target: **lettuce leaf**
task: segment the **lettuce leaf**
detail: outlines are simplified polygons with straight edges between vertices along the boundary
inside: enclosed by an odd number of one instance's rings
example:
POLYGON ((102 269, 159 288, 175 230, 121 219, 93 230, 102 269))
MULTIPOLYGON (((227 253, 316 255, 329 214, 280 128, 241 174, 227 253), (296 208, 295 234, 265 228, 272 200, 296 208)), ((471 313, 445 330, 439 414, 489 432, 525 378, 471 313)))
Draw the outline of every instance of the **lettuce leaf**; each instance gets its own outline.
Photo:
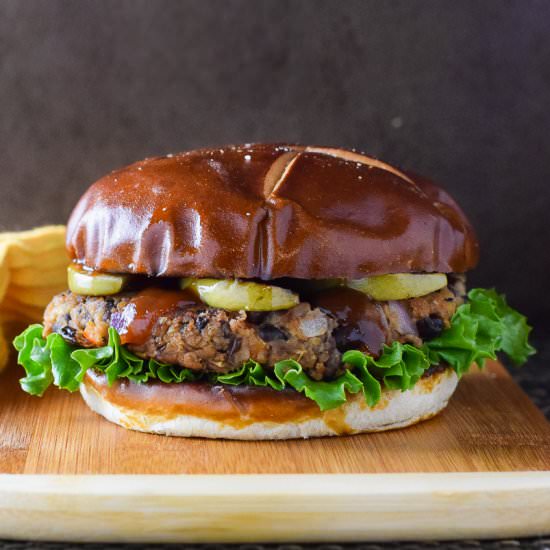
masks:
POLYGON ((482 369, 487 358, 495 359, 498 351, 504 352, 515 365, 522 365, 536 350, 529 344, 528 339, 531 328, 527 323, 526 317, 509 307, 504 296, 498 294, 492 289, 473 289, 468 294, 468 302, 459 307, 451 320, 451 326, 438 337, 425 343, 423 349, 431 364, 448 363, 461 377, 475 363, 482 369))
POLYGON ((293 359, 289 359, 278 362, 274 366, 274 371, 276 376, 284 385, 288 385, 295 390, 303 393, 318 404, 321 410, 327 410, 339 407, 346 401, 346 391, 350 393, 358 393, 363 387, 361 381, 349 370, 334 380, 330 381, 320 381, 312 380, 303 370, 300 364, 293 359))
POLYGON ((382 388, 381 380, 386 388, 404 391, 412 388, 430 366, 429 359, 422 350, 411 345, 398 343, 394 341, 391 346, 384 346, 382 354, 376 359, 357 350, 352 350, 345 352, 342 358, 342 362, 351 366, 353 371, 357 374, 362 383, 366 401, 369 406, 374 406, 380 400, 382 388))
POLYGON ((298 362, 290 358, 276 363, 271 371, 251 359, 246 361, 241 368, 230 373, 203 375, 192 370, 137 357, 121 344, 120 337, 114 328, 109 328, 107 345, 101 348, 87 349, 73 347, 56 333, 43 337, 43 325, 31 325, 13 341, 18 354, 18 362, 25 370, 26 376, 20 380, 23 390, 33 395, 41 396, 51 384, 72 392, 77 391, 88 369, 93 368, 105 373, 109 385, 120 379, 128 379, 139 384, 156 379, 164 383, 179 383, 206 380, 216 384, 261 386, 281 391, 288 387, 303 394, 317 403, 321 410, 333 409, 343 404, 349 394, 363 392, 366 403, 372 407, 379 402, 383 387, 394 390, 406 391, 412 389, 428 368, 441 363, 449 364, 461 377, 474 363, 483 368, 486 359, 495 359, 497 352, 502 351, 517 365, 524 363, 535 351, 528 341, 531 329, 525 317, 508 306, 505 297, 492 290, 474 289, 468 293, 468 302, 459 307, 451 320, 451 326, 438 337, 426 342, 421 348, 396 342, 384 347, 378 359, 357 350, 351 350, 343 353, 342 360, 348 367, 342 375, 332 381, 317 381, 310 378, 298 362))
POLYGON ((151 379, 157 379, 166 383, 177 383, 196 380, 199 376, 191 370, 161 363, 153 359, 141 359, 121 345, 120 337, 115 329, 110 326, 108 343, 105 347, 88 349, 84 348, 75 348, 66 342, 59 334, 51 333, 45 340, 42 336, 43 329, 42 325, 36 324, 30 326, 14 340, 14 346, 18 352, 18 363, 24 367, 27 375, 19 381, 22 387, 28 394, 41 396, 52 383, 60 388, 72 392, 77 391, 88 369, 93 368, 104 372, 110 386, 119 378, 126 378, 134 382, 143 383, 151 379))
POLYGON ((19 365, 23 366, 26 372, 26 376, 19 381, 23 390, 30 394, 41 396, 45 391, 53 382, 53 376, 49 350, 46 347, 46 340, 42 339, 43 325, 35 324, 30 326, 22 333, 15 338, 13 344, 18 353, 17 361, 19 365))

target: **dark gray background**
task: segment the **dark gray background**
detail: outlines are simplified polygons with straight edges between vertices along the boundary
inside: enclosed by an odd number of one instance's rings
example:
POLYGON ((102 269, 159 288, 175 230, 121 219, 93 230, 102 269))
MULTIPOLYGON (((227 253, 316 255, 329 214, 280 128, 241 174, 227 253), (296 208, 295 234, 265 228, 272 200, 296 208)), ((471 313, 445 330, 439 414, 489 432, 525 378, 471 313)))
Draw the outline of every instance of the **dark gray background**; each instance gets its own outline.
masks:
POLYGON ((494 286, 507 293, 511 302, 537 320, 550 308, 546 284, 550 258, 550 52, 550 1, 441 1, 388 0, 382 1, 291 1, 279 0, 115 1, 3 0, 0 4, 0 227, 24 228, 43 223, 64 221, 85 187, 111 169, 146 156, 227 142, 285 141, 357 147, 389 161, 432 177, 453 192, 478 229, 482 247, 482 262, 472 278, 475 284, 494 286))

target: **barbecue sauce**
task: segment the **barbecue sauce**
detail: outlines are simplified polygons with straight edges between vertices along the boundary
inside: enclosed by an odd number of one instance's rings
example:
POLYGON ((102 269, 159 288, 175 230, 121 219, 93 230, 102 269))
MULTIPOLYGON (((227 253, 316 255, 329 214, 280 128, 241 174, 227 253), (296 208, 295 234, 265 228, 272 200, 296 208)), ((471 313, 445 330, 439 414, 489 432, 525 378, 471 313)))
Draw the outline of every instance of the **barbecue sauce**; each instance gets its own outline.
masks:
POLYGON ((177 309, 184 309, 199 304, 197 299, 189 290, 175 290, 152 287, 140 291, 133 297, 121 312, 113 314, 112 323, 120 335, 122 344, 129 344, 142 345, 149 338, 155 323, 162 314, 177 309))
MULTIPOLYGON (((308 299, 314 307, 319 307, 331 313, 338 320, 339 325, 334 334, 339 348, 343 351, 349 349, 358 349, 376 356, 380 353, 388 335, 388 325, 381 305, 363 293, 347 287, 337 287, 318 292, 308 299)), ((189 290, 178 290, 155 287, 148 287, 136 293, 121 311, 113 312, 112 325, 120 335, 122 344, 142 345, 150 338, 152 330, 159 317, 171 311, 197 306, 202 302, 189 290)))
POLYGON ((330 312, 338 320, 340 325, 335 334, 338 347, 343 350, 350 349, 359 349, 375 356, 379 355, 386 340, 388 329, 387 321, 380 304, 372 300, 365 294, 350 288, 338 287, 319 292, 311 300, 314 305, 330 312))
MULTIPOLYGON (((316 403, 295 390, 289 389, 276 391, 266 387, 221 385, 204 382, 187 382, 183 384, 167 384, 157 381, 150 381, 146 384, 135 384, 121 378, 109 387, 105 375, 92 369, 87 372, 85 384, 92 388, 110 403, 125 409, 130 417, 132 409, 137 412, 130 420, 136 426, 146 417, 159 417, 168 420, 184 415, 189 415, 219 422, 240 429, 257 422, 298 423, 322 418, 326 425, 338 434, 352 433, 352 430, 345 421, 345 412, 340 409, 321 411, 316 403)), ((349 401, 356 400, 360 403, 365 402, 361 394, 349 395, 349 401)), ((143 429, 147 429, 147 425, 143 424, 143 429)))
POLYGON ((187 274, 202 277, 230 275, 237 278, 271 280, 284 277, 316 279, 335 277, 354 278, 386 273, 389 267, 394 272, 464 272, 476 264, 478 252, 474 232, 459 208, 443 190, 417 176, 410 177, 388 166, 349 151, 311 149, 290 145, 255 144, 196 151, 146 160, 113 172, 95 183, 82 197, 70 218, 67 229, 67 248, 71 259, 105 272, 177 277, 187 274))

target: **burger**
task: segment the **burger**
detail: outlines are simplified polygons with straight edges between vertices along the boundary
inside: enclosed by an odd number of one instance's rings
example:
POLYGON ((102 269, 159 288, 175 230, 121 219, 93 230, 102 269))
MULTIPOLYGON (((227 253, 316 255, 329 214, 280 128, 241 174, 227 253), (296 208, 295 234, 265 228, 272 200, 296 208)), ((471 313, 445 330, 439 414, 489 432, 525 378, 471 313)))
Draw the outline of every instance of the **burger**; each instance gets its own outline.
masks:
POLYGON ((27 372, 20 385, 29 394, 40 395, 52 384, 64 390, 79 391, 89 407, 107 419, 129 429, 176 436, 259 440, 297 438, 371 432, 404 427, 434 416, 446 406, 462 375, 474 364, 480 366, 501 351, 519 365, 535 352, 528 342, 529 330, 525 317, 509 307, 504 297, 494 290, 466 289, 466 274, 478 261, 478 243, 470 223, 452 198, 432 182, 355 151, 296 145, 251 144, 193 151, 147 159, 115 171, 93 184, 79 201, 68 222, 66 244, 71 263, 68 269, 68 290, 54 297, 45 310, 43 324, 31 325, 14 340, 19 363, 27 372))

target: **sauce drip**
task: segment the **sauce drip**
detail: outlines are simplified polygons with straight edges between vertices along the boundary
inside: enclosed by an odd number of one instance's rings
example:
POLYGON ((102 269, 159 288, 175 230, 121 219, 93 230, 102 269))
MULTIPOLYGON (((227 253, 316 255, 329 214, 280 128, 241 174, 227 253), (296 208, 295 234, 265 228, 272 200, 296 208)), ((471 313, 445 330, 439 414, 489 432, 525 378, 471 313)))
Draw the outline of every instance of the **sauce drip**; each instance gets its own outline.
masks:
POLYGON ((151 287, 140 291, 132 298, 122 311, 113 314, 111 323, 120 335, 122 344, 132 344, 141 345, 150 337, 151 331, 156 321, 162 314, 175 309, 191 307, 199 304, 197 299, 189 290, 170 290, 161 288, 151 287))
POLYGON ((436 186, 416 176, 411 178, 390 167, 351 152, 283 145, 255 144, 249 146, 203 149, 168 157, 149 159, 113 172, 97 182, 84 194, 70 218, 67 229, 67 244, 69 256, 79 262, 105 272, 177 277, 187 274, 204 277, 226 272, 237 278, 258 278, 269 280, 285 277, 317 279, 335 277, 358 278, 387 272, 388 265, 395 272, 464 272, 475 265, 478 253, 475 235, 469 223, 451 198, 436 186), (98 220, 110 231, 98 231, 98 220), (220 204, 226 215, 220 215, 220 204))
POLYGON ((335 333, 338 347, 342 349, 357 349, 368 352, 375 356, 379 355, 385 342, 388 329, 387 321, 380 304, 374 301, 362 292, 347 287, 339 287, 325 290, 318 293, 311 298, 314 305, 329 311, 333 314, 340 324, 335 333))
MULTIPOLYGON (((327 424, 338 433, 347 433, 347 427, 340 417, 346 415, 328 411, 323 413, 314 401, 291 389, 276 391, 266 387, 235 386, 215 384, 204 382, 188 382, 181 384, 167 384, 157 381, 150 381, 146 384, 136 384, 123 379, 116 381, 111 387, 107 383, 105 375, 91 369, 86 373, 86 384, 91 386, 110 402, 129 410, 136 410, 142 419, 145 411, 148 418, 158 416, 166 420, 183 415, 189 415, 221 422, 237 428, 243 428, 255 422, 302 422, 317 418, 324 419, 327 424)), ((350 395, 350 400, 357 397, 350 395)))

